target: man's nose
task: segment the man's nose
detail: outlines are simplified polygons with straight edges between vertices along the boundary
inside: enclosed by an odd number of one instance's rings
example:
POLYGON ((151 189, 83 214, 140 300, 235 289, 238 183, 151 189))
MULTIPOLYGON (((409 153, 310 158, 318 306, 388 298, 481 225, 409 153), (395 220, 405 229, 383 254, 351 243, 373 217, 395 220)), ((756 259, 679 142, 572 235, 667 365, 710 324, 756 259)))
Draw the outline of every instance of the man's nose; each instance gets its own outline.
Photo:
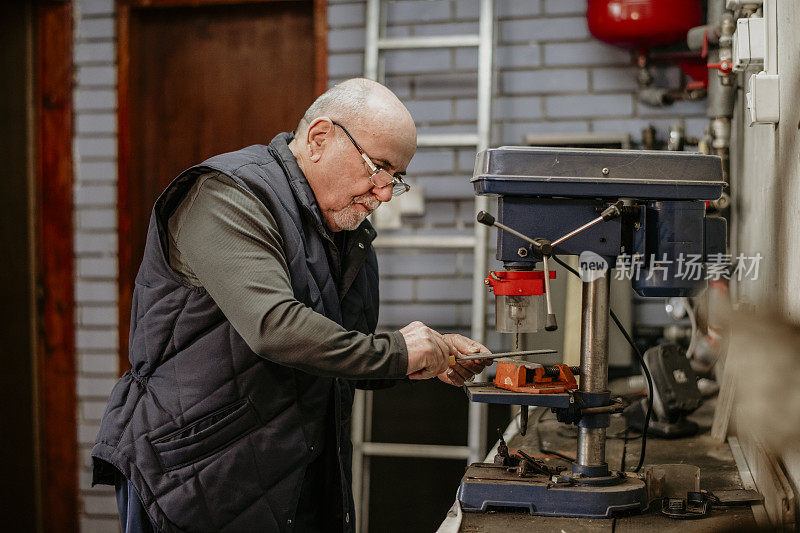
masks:
POLYGON ((392 197, 392 188, 391 184, 386 186, 378 188, 379 187, 373 187, 372 191, 378 200, 382 202, 388 202, 392 197))

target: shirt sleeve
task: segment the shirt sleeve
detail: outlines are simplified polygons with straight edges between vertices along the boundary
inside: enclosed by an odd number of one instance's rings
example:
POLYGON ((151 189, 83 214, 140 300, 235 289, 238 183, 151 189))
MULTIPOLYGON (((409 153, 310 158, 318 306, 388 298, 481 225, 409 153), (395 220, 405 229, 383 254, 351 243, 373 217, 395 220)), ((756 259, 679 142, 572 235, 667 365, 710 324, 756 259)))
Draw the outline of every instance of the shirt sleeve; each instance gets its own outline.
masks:
POLYGON ((281 236, 274 218, 265 205, 226 176, 219 175, 199 182, 188 206, 183 210, 180 226, 170 226, 171 236, 184 264, 191 270, 199 284, 206 289, 236 330, 255 353, 269 360, 318 375, 351 379, 376 378, 403 378, 407 370, 408 357, 404 338, 399 331, 368 335, 346 329, 295 299, 292 288, 281 236))

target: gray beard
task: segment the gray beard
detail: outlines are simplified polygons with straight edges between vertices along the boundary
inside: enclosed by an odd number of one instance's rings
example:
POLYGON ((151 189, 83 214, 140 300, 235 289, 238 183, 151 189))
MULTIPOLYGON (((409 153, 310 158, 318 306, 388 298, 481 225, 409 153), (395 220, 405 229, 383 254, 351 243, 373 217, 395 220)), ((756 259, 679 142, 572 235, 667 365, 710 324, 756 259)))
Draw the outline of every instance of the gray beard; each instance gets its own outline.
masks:
POLYGON ((335 225, 341 230, 350 231, 357 229, 366 218, 370 214, 382 203, 376 199, 372 194, 366 194, 358 197, 354 198, 350 205, 338 211, 332 212, 330 216, 335 225), (355 204, 361 204, 368 208, 368 212, 363 211, 355 204))

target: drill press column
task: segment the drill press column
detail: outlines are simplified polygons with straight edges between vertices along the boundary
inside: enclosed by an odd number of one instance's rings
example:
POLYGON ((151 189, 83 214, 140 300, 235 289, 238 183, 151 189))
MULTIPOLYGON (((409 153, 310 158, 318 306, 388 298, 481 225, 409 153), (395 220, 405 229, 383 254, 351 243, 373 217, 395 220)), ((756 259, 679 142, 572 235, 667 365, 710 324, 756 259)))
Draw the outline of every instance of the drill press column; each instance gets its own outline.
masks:
MULTIPOLYGON (((608 370, 608 351, 609 311, 608 307, 610 278, 608 274, 593 281, 582 283, 581 349, 580 360, 580 381, 579 388, 582 393, 602 393, 607 390, 608 370)), ((605 453, 606 427, 579 427, 577 450, 577 458, 575 471, 602 471, 599 475, 608 475, 605 453)))

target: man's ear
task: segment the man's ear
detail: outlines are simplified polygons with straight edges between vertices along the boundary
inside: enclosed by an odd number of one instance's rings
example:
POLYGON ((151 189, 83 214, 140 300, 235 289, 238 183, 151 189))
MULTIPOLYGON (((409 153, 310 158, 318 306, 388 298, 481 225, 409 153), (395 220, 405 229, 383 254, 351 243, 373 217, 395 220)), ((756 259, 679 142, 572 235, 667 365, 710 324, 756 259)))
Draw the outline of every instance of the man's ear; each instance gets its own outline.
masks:
POLYGON ((312 162, 318 162, 321 158, 324 150, 332 144, 334 132, 333 133, 334 126, 330 118, 326 117, 319 117, 309 124, 306 136, 309 149, 309 157, 312 162))

